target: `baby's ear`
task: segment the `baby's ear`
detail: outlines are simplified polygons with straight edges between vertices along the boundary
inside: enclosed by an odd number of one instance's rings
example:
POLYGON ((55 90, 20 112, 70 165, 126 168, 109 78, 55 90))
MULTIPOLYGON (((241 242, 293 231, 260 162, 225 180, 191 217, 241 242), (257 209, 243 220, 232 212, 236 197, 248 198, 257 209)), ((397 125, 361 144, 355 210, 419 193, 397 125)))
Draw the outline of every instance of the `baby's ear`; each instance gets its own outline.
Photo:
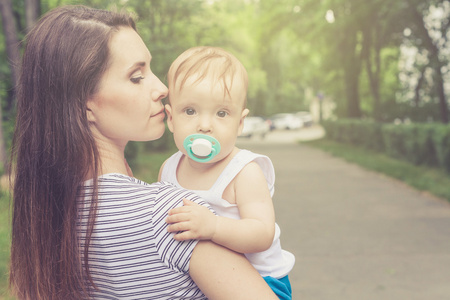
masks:
POLYGON ((249 114, 249 110, 248 109, 244 109, 242 112, 239 126, 238 130, 238 134, 239 136, 242 132, 244 124, 244 120, 247 115, 249 114))
POLYGON ((163 107, 165 107, 165 109, 167 117, 167 124, 169 129, 173 134, 174 130, 173 120, 172 113, 172 109, 170 105, 171 104, 167 104, 163 107))

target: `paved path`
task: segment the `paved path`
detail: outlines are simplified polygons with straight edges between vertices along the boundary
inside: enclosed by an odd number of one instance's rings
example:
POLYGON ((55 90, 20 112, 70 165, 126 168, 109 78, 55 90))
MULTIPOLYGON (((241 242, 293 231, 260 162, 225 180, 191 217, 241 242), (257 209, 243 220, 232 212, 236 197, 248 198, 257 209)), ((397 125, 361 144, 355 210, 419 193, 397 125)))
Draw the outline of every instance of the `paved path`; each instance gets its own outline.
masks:
POLYGON ((303 144, 278 141, 275 137, 267 142, 240 139, 238 146, 271 156, 277 173, 274 201, 278 223, 282 231, 282 246, 296 255, 296 265, 290 276, 295 299, 310 300, 445 300, 450 299, 450 203, 417 191, 397 181, 366 170, 303 144))

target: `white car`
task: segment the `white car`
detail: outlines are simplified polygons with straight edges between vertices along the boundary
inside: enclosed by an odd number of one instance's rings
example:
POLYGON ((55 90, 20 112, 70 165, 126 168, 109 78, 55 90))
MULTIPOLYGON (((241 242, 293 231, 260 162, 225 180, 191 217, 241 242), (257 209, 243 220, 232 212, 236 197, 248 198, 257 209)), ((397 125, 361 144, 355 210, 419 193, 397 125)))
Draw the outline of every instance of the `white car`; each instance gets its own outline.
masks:
POLYGON ((306 127, 312 126, 313 124, 313 118, 311 113, 307 111, 300 111, 295 114, 295 115, 299 117, 303 122, 303 125, 306 127))
POLYGON ((270 131, 270 120, 265 120, 264 118, 256 116, 247 116, 244 120, 244 125, 243 130, 240 136, 243 137, 251 138, 253 136, 259 136, 262 138, 264 138, 266 134, 270 131))
POLYGON ((293 130, 302 128, 304 126, 303 122, 300 117, 299 118, 296 114, 290 113, 281 113, 275 115, 271 117, 271 120, 275 129, 286 130, 293 130))

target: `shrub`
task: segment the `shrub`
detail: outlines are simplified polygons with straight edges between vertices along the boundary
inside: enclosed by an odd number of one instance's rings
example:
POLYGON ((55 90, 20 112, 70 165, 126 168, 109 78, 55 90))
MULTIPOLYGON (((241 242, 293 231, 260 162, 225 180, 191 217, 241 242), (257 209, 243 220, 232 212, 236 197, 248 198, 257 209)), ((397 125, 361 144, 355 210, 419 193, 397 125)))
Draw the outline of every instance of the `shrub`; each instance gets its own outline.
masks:
POLYGON ((401 159, 405 157, 406 152, 406 148, 402 128, 397 125, 390 124, 388 125, 384 125, 381 130, 385 147, 384 151, 388 155, 392 157, 401 159))
POLYGON ((395 125, 393 124, 384 124, 366 120, 344 119, 345 120, 327 121, 323 124, 328 138, 338 142, 362 147, 367 149, 385 153, 391 157, 404 160, 412 163, 416 165, 425 165, 433 167, 439 167, 450 173, 450 126, 446 125, 428 123, 406 124, 395 125))
POLYGON ((366 148, 378 151, 382 151, 384 148, 384 143, 381 131, 381 124, 371 121, 365 120, 363 121, 351 119, 346 120, 332 121, 327 121, 322 124, 326 132, 327 136, 331 139, 339 142, 351 144, 357 146, 362 146, 366 148))
POLYGON ((438 125, 434 130, 432 136, 433 143, 435 148, 437 160, 440 166, 445 170, 450 173, 450 125, 438 125))

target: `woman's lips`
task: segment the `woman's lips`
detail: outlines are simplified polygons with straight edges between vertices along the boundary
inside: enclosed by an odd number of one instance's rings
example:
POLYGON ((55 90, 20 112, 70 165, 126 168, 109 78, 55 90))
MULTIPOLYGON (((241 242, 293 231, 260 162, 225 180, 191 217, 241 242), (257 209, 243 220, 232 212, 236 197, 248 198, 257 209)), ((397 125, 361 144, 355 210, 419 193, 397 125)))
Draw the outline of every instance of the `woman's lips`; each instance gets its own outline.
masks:
POLYGON ((152 118, 158 116, 163 115, 161 116, 165 116, 165 112, 163 108, 162 110, 157 113, 153 115, 151 115, 152 118))

